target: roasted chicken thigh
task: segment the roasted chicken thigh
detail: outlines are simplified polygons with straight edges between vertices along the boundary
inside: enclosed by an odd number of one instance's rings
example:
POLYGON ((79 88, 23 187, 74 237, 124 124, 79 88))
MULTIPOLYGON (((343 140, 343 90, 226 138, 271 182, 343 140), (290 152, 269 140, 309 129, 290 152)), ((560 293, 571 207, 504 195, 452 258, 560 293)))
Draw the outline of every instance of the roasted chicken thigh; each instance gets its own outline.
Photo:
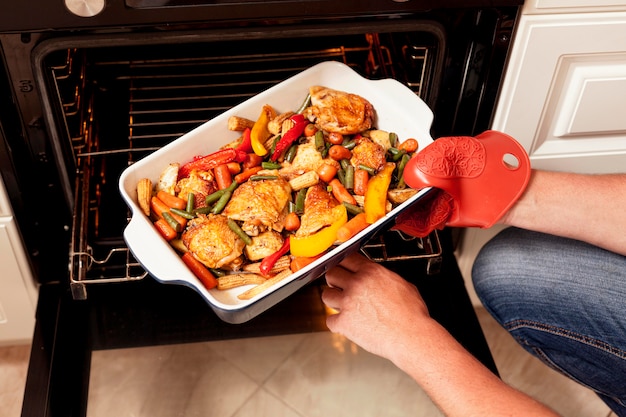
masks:
POLYGON ((372 120, 374 116, 374 109, 370 102, 363 98, 357 95, 320 86, 314 86, 309 89, 311 97, 311 106, 306 110, 306 114, 310 119, 314 119, 316 124, 319 128, 329 132, 340 133, 346 135, 355 134, 368 129, 372 126, 372 120))

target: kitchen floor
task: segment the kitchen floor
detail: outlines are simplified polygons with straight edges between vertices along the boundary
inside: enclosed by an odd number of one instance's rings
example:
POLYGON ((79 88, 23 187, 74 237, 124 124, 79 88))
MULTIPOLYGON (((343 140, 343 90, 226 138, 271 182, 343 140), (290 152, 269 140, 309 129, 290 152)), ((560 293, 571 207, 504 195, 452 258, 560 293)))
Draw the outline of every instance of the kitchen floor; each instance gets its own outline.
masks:
MULTIPOLYGON (((327 415, 350 416, 441 416, 437 409, 413 381, 387 361, 366 352, 339 335, 318 333, 108 351, 95 352, 92 361, 88 417, 113 416, 233 416, 313 417, 327 415)), ((476 309, 497 365, 504 380, 549 405, 565 417, 602 417, 615 416, 593 393, 551 370, 520 348, 506 332, 481 308, 476 309)), ((0 347, 0 408, 4 417, 16 417, 20 414, 29 350, 28 346, 0 347)))

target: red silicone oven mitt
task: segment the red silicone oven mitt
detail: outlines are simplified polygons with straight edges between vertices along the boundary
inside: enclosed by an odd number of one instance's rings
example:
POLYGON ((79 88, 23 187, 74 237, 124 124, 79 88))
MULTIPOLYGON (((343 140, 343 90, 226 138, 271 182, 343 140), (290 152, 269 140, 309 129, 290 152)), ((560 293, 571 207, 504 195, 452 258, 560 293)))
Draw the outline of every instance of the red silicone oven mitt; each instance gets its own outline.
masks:
POLYGON ((531 171, 529 158, 523 147, 513 138, 503 133, 495 131, 487 131, 475 137, 444 137, 436 140, 409 161, 404 170, 404 180, 411 188, 420 189, 427 187, 436 188, 424 198, 398 215, 394 228, 415 236, 422 237, 428 235, 432 230, 441 229, 445 226, 489 228, 497 222, 522 194, 528 183, 531 171))

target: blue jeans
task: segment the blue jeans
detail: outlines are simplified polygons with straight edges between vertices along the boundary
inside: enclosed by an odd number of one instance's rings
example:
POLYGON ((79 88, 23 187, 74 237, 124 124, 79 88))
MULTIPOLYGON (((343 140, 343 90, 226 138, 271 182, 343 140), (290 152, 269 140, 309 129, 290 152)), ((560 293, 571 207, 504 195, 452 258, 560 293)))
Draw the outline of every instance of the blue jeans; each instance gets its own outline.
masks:
POLYGON ((525 349, 551 367, 595 391, 616 414, 626 417, 626 257, 581 242, 515 228, 508 228, 501 232, 483 247, 476 260, 472 273, 476 292, 487 310, 525 349))

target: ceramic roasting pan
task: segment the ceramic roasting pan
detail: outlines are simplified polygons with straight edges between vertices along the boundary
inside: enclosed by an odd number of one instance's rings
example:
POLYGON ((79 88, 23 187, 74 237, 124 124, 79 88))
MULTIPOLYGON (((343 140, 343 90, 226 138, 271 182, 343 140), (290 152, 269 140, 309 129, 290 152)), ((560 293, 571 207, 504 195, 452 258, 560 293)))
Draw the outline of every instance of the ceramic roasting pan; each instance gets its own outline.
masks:
POLYGON ((370 101, 376 112, 375 126, 380 129, 397 133, 400 140, 412 137, 418 139, 421 150, 433 141, 430 132, 433 114, 429 107, 412 91, 394 79, 369 80, 362 77, 346 65, 336 62, 322 62, 274 86, 203 124, 167 145, 128 167, 122 174, 119 181, 121 195, 132 212, 131 219, 124 232, 124 238, 133 255, 158 282, 190 286, 204 298, 220 319, 233 324, 246 322, 292 294, 299 289, 322 275, 349 254, 358 250, 377 232, 392 227, 397 214, 425 195, 429 189, 423 190, 348 241, 336 247, 313 263, 248 301, 239 300, 236 295, 246 290, 251 286, 228 290, 206 289, 181 260, 180 256, 159 234, 148 217, 144 215, 137 203, 136 184, 142 178, 150 178, 155 184, 162 170, 171 162, 187 162, 197 155, 205 155, 236 139, 241 134, 226 129, 229 116, 236 115, 256 120, 263 105, 268 104, 280 112, 297 109, 305 98, 310 86, 319 85, 360 95, 370 101))

